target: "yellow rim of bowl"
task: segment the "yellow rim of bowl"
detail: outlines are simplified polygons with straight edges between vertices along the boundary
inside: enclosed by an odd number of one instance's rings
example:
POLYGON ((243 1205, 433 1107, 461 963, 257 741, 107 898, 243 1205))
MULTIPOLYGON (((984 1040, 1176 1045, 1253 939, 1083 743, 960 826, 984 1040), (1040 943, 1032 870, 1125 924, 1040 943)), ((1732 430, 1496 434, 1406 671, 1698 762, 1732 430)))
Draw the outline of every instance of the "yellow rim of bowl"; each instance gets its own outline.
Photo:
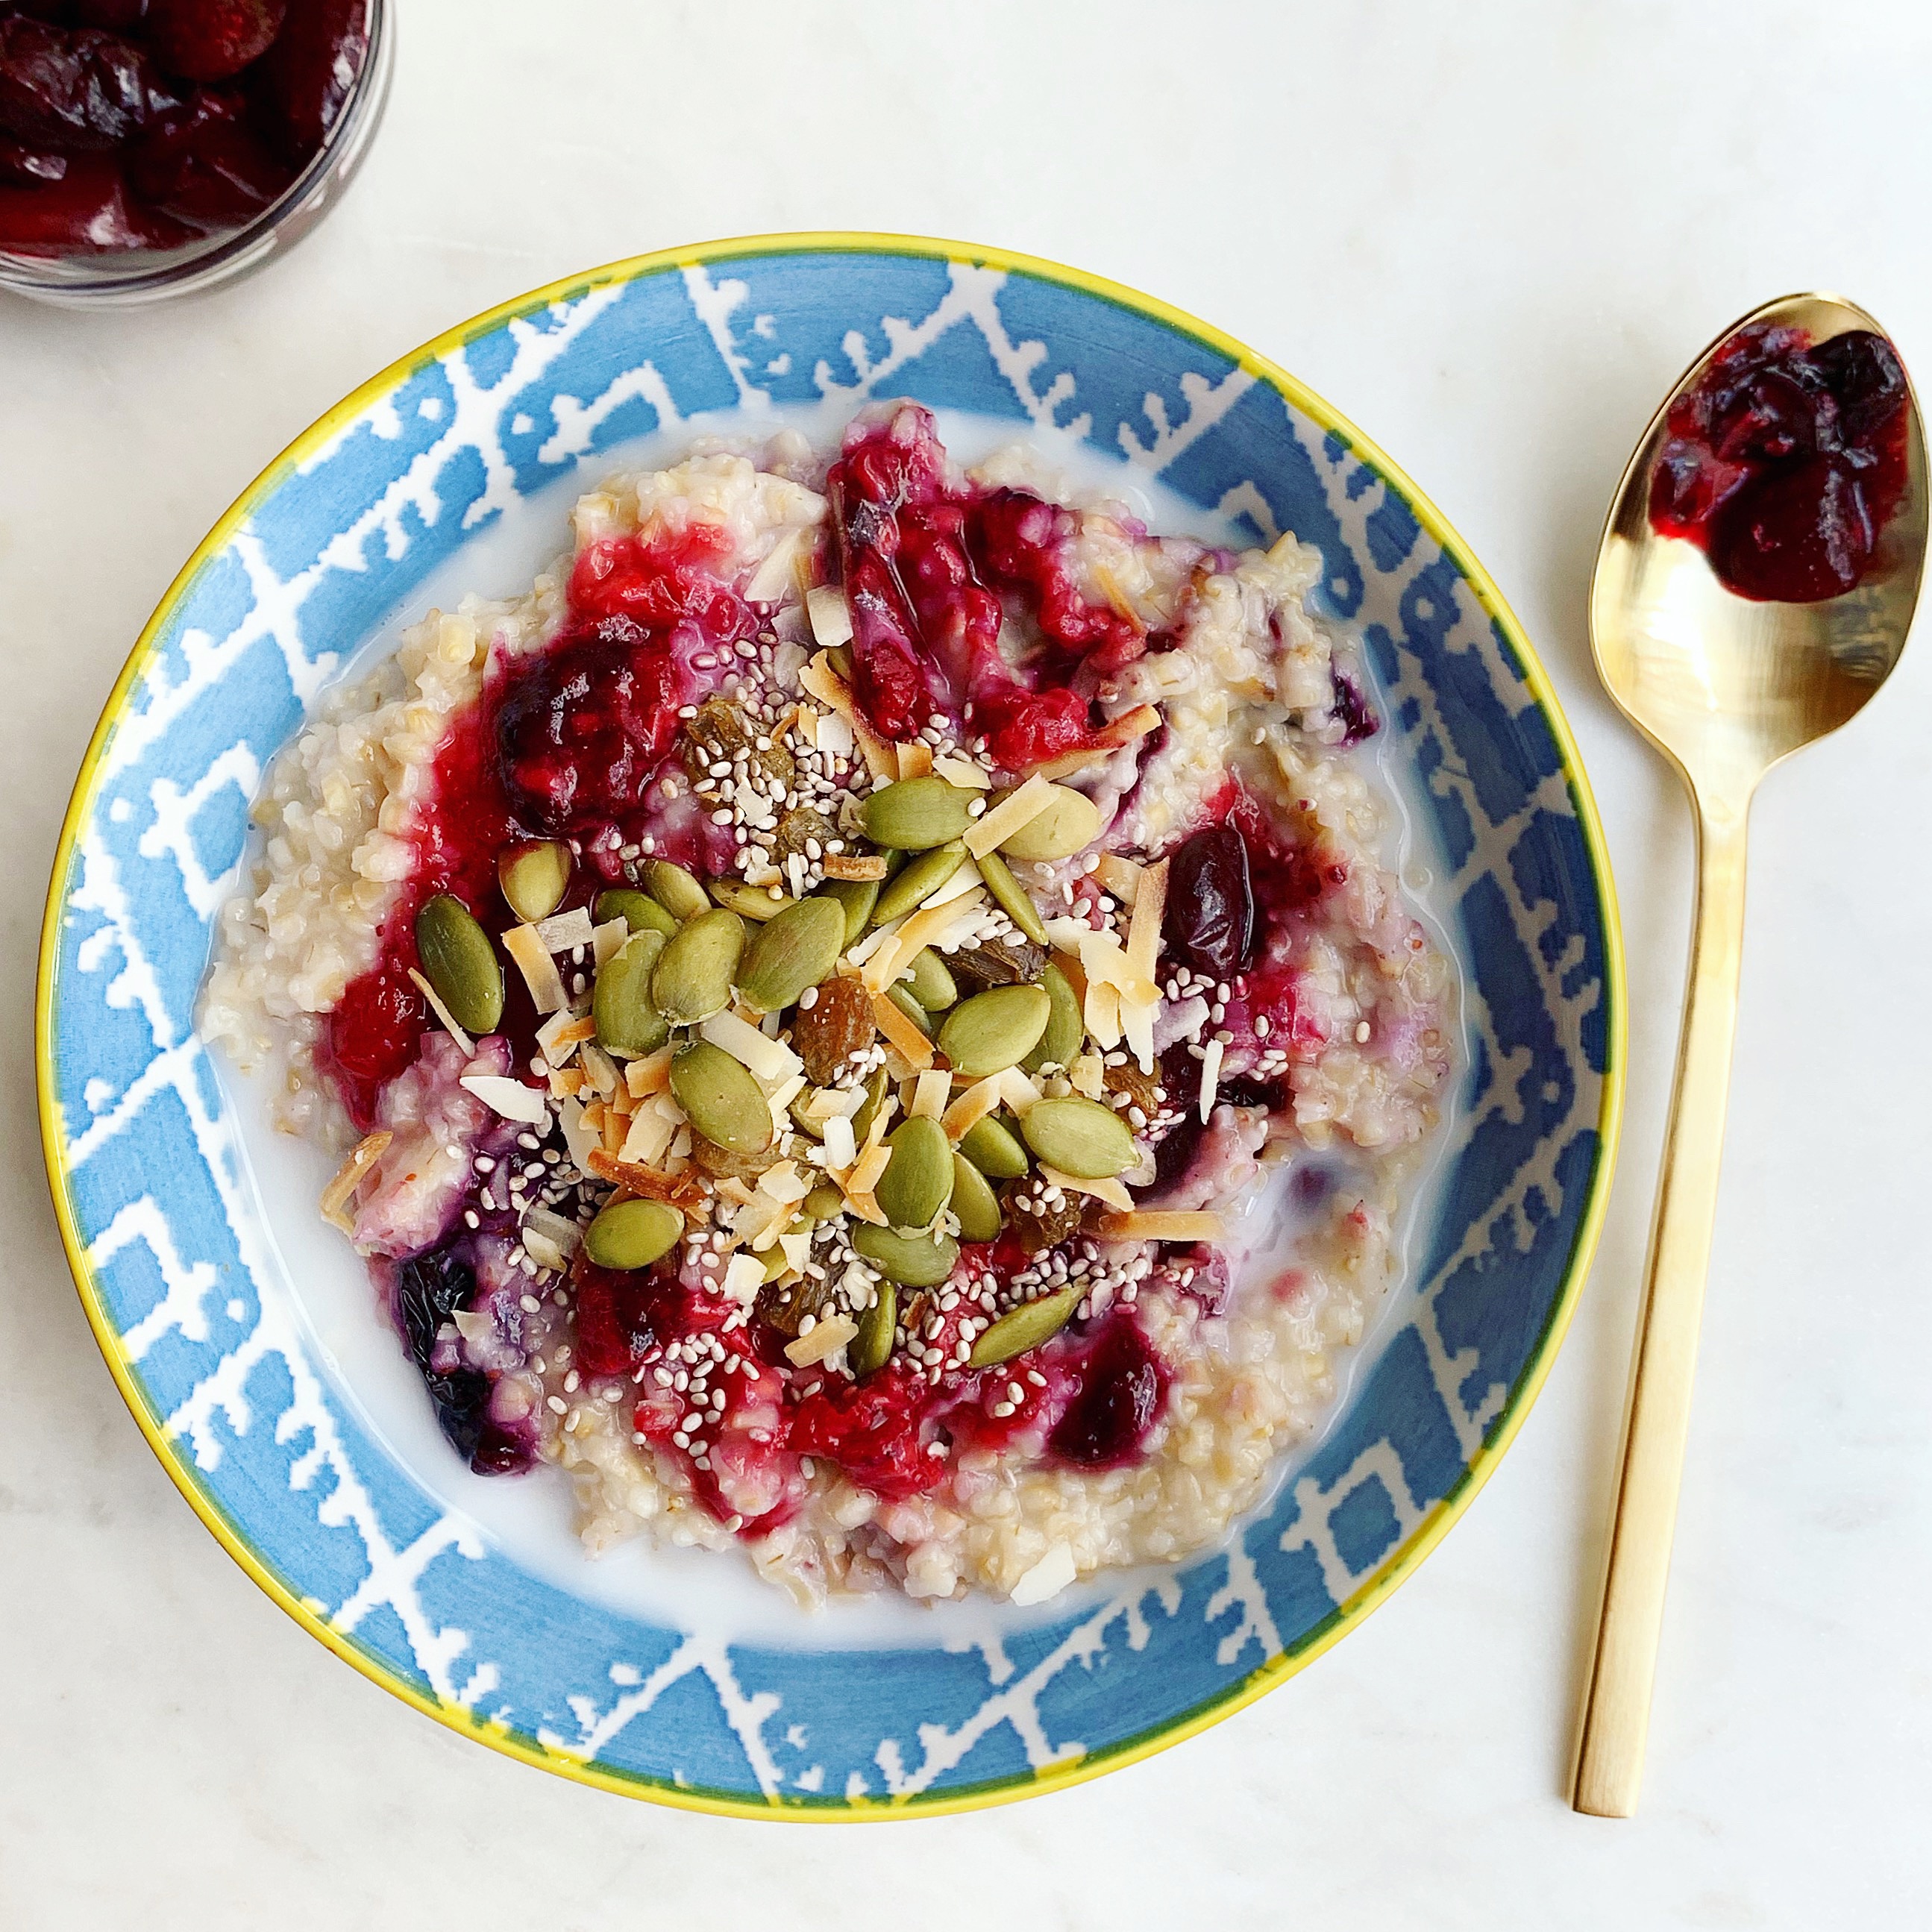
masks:
POLYGON ((304 430, 248 486, 199 545, 164 596, 116 680, 88 746, 60 832, 40 937, 35 1005, 35 1056, 40 1138, 63 1244, 93 1334, 130 1413, 177 1488, 230 1556, 280 1608, 340 1658, 389 1692, 452 1730, 535 1766, 614 1792, 717 1815, 788 1820, 887 1818, 967 1811, 1064 1789, 1184 1741, 1250 1703, 1315 1660, 1363 1619, 1417 1568, 1466 1508, 1513 1440, 1543 1384, 1567 1328, 1600 1235, 1618 1148, 1626 1060, 1624 964, 1617 899, 1598 812, 1568 723, 1539 658, 1496 585, 1433 503, 1370 438, 1300 381, 1237 340, 1182 310, 1108 280, 1038 256, 934 238, 855 232, 803 232, 736 238, 657 251, 620 261, 514 298, 441 334, 371 378, 304 430), (175 602, 286 472, 308 457, 374 402, 430 364, 518 315, 612 284, 748 256, 815 253, 912 256, 994 268, 1073 289, 1164 324, 1226 356, 1333 434, 1405 500, 1499 628, 1558 746, 1564 778, 1585 836, 1604 922, 1606 1058, 1592 1189, 1555 1305, 1492 1435, 1452 1488, 1376 1573, 1292 1650, 1269 1660, 1197 1709, 1136 1737, 1040 1772, 926 1797, 849 1800, 778 1794, 763 1801, 619 1774, 561 1755, 425 1694, 340 1632, 269 1570, 184 1462, 176 1442, 148 1408, 108 1317, 71 1208, 64 1132, 57 1102, 52 1023, 63 894, 80 827, 91 814, 102 759, 130 694, 148 669, 175 602))

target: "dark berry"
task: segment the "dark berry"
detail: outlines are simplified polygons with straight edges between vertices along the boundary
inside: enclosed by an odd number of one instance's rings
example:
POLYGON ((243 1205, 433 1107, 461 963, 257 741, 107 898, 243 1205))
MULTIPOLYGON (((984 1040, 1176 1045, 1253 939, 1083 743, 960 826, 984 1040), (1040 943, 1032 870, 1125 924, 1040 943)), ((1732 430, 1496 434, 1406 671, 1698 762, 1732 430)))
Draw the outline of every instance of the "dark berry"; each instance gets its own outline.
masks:
POLYGON ((606 1270, 586 1262, 580 1263, 575 1277, 576 1365, 585 1376, 628 1376, 635 1364, 652 1347, 656 1336, 647 1307, 658 1290, 658 1274, 606 1270))
POLYGON ((68 172, 68 158, 58 152, 31 148, 6 136, 0 136, 0 184, 30 188, 60 182, 68 172))
POLYGON ((1090 1468, 1115 1466, 1136 1456, 1159 1414, 1168 1386, 1166 1369, 1132 1318, 1122 1314, 1111 1320, 1080 1364, 1080 1388, 1048 1436, 1048 1449, 1063 1460, 1090 1468))
POLYGON ((1238 826, 1226 823, 1204 829, 1185 842, 1174 854, 1170 868, 1164 921, 1167 948, 1197 971, 1220 982, 1231 979, 1248 963, 1255 940, 1255 909, 1246 842, 1238 826))
POLYGON ((205 84, 231 79, 268 50, 283 25, 287 0, 150 0, 146 14, 146 38, 158 61, 170 73, 190 82, 205 84))
POLYGON ((93 29, 66 30, 35 20, 17 16, 0 20, 0 130, 32 146, 47 145, 72 152, 116 148, 128 140, 177 101, 148 56, 128 41, 93 29))
POLYGON ((317 152, 338 118, 361 71, 369 48, 366 0, 298 0, 258 70, 285 158, 301 165, 317 152))
POLYGON ((70 11, 79 24, 123 35, 130 34, 142 25, 148 10, 148 0, 73 0, 70 11))
POLYGON ((1333 674, 1334 714, 1345 728, 1342 742, 1352 746, 1366 740, 1380 729, 1381 722, 1357 678, 1349 672, 1338 670, 1333 674))
POLYGON ((1869 566, 1879 533, 1904 488, 1905 375, 1889 343, 1870 331, 1848 331, 1814 348, 1800 331, 1760 326, 1740 332, 1717 353, 1698 385, 1672 404, 1668 440, 1652 477, 1648 513, 1654 528, 1703 547, 1717 576, 1738 595, 1761 600, 1814 602, 1840 596, 1857 585, 1869 566))
POLYGON ((65 164, 58 179, 49 180, 43 172, 30 186, 15 186, 0 171, 0 248, 23 255, 54 256, 176 247, 194 239, 193 232, 134 200, 127 192, 123 175, 113 156, 95 154, 75 154, 48 158, 65 164))
POLYGON ((290 183, 290 172, 250 130, 242 104, 232 97, 202 90, 185 106, 163 118, 130 148, 126 165, 130 185, 142 200, 194 229, 213 232, 243 226, 272 204, 290 183))
POLYGON ((438 1333, 458 1310, 465 1308, 476 1291, 476 1276, 470 1264, 446 1249, 434 1249, 398 1263, 394 1278, 396 1318, 412 1358, 419 1370, 428 1372, 438 1333))

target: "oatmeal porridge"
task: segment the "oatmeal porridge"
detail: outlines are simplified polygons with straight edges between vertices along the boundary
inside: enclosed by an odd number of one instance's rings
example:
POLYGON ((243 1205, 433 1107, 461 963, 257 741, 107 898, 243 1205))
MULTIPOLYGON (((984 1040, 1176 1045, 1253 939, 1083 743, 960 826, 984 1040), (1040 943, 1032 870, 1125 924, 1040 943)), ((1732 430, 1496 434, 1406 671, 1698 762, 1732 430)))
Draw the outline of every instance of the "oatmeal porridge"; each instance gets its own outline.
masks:
POLYGON ((1330 1407, 1346 1358, 1391 1286, 1395 1220, 1432 1137, 1453 1058, 1452 975, 1383 859, 1390 807, 1366 744, 1380 724, 1353 643, 1310 608, 1322 558, 1293 537, 1245 553, 1172 536, 1055 483, 1024 448, 962 470, 924 409, 902 402, 862 411, 830 456, 788 430, 758 448, 701 442, 670 466, 613 476, 574 504, 572 550, 524 597, 430 613, 379 668, 334 692, 268 773, 244 889, 223 913, 200 1025, 242 1066, 272 1074, 279 1124, 342 1153, 320 1210, 363 1257, 452 1450, 483 1474, 562 1468, 592 1551, 631 1538, 731 1549, 804 1603, 851 1591, 1040 1600, 1102 1568, 1178 1558, 1218 1538, 1330 1407))

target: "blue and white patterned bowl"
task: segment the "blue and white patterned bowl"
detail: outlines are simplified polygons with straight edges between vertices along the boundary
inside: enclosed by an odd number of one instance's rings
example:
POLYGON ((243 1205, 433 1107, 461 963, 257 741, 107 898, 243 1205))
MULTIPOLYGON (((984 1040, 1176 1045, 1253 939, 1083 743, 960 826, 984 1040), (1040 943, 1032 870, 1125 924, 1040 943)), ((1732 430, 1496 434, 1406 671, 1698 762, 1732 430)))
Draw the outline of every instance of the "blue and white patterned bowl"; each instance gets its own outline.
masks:
POLYGON ((1495 1465, 1545 1375, 1591 1256, 1610 1180, 1624 1063, 1621 958, 1603 838, 1574 748, 1540 665, 1493 586, 1427 500, 1348 423, 1279 369, 1183 314, 1072 271, 1000 252, 902 238, 813 235, 731 242, 632 261, 521 298, 442 338, 377 377, 302 436, 220 520, 164 599, 115 689, 80 777, 56 862, 41 952, 38 1048, 45 1154, 72 1266, 104 1353, 142 1430, 194 1509, 265 1591, 341 1657, 454 1729, 566 1775, 665 1802, 761 1816, 874 1816, 961 1807, 1055 1788, 1175 1742, 1288 1677, 1358 1621, 1432 1546, 1495 1465), (1259 538, 1289 528, 1322 548, 1334 614, 1361 627, 1463 966, 1469 1066, 1406 1284, 1337 1420, 1268 1504, 1216 1552, 1034 1610, 904 1618, 880 1636, 832 1613, 734 1628, 707 1608, 646 1616, 520 1561, 392 1448, 292 1302, 272 1240, 256 1222, 236 1111, 192 1028, 214 914, 233 879, 258 775, 350 652, 423 602, 424 580, 536 498, 561 543, 572 476, 623 442, 700 416, 754 428, 776 406, 857 402, 878 394, 1010 420, 1016 432, 1072 436, 1259 538))

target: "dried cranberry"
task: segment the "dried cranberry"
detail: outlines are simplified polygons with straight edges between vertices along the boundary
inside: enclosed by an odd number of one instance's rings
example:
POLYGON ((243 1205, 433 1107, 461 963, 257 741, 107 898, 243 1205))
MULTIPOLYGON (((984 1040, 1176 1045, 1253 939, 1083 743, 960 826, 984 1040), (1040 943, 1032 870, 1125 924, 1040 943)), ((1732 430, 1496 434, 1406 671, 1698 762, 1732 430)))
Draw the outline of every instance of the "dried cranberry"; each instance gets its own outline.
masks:
POLYGON ((1219 982, 1230 980, 1248 963, 1255 940, 1255 910, 1246 842, 1238 826, 1226 823, 1204 829, 1185 842, 1172 856, 1163 925, 1167 947, 1196 970, 1219 982))
POLYGON ((499 775, 512 802, 535 827, 560 836, 578 824, 610 822, 638 807, 675 732, 683 694, 676 664, 637 623, 616 616, 555 645, 510 688, 497 711, 495 728, 499 775))
POLYGON ((130 148, 126 165, 129 184, 143 200, 194 229, 212 232, 243 226, 272 205, 291 179, 286 166, 271 154, 248 126, 242 105, 231 96, 199 91, 186 107, 164 117, 130 148))
POLYGON ((122 145, 176 101, 148 56, 131 43, 93 29, 68 30, 18 16, 0 20, 0 130, 30 145, 46 144, 70 151, 101 150, 122 145))
POLYGON ((148 0, 74 0, 70 10, 79 24, 120 34, 129 34, 140 26, 148 11, 148 0))
POLYGON ((920 1427, 923 1406, 923 1380, 893 1362, 860 1383, 826 1388, 801 1401, 793 1418, 790 1446, 800 1454, 824 1456, 838 1463, 854 1484, 889 1500, 902 1499, 934 1486, 946 1472, 941 1459, 928 1455, 920 1427))
POLYGON ((282 26, 287 0, 149 0, 146 36, 158 59, 170 73, 190 82, 207 84, 232 78, 267 50, 282 26))
POLYGON ((262 77, 267 106, 275 124, 275 137, 286 159, 300 164, 318 152, 342 111, 367 59, 368 36, 366 0, 300 0, 256 70, 262 77))
POLYGON ((64 178, 68 171, 68 158, 59 153, 31 148, 8 137, 0 136, 0 184, 28 188, 58 183, 64 178))
POLYGON ((176 247, 194 239, 193 232, 140 203, 128 194, 121 169, 111 155, 83 154, 66 156, 67 167, 58 181, 40 180, 31 188, 14 188, 0 182, 0 247, 20 254, 50 256, 176 247))
POLYGON ((1080 1364, 1081 1387, 1048 1437, 1049 1452, 1066 1461, 1089 1468, 1116 1466, 1136 1456, 1160 1413, 1167 1392, 1168 1378, 1165 1367, 1132 1319, 1122 1314, 1110 1322, 1080 1364))
POLYGON ((1738 595, 1761 600, 1811 602, 1845 593, 1864 578, 1880 530, 1904 489, 1905 376, 1890 344, 1869 331, 1849 331, 1814 349, 1802 331, 1761 326, 1740 332, 1720 348, 1697 385, 1672 404, 1667 441, 1652 477, 1648 513, 1654 528, 1703 546, 1717 576, 1738 595))

